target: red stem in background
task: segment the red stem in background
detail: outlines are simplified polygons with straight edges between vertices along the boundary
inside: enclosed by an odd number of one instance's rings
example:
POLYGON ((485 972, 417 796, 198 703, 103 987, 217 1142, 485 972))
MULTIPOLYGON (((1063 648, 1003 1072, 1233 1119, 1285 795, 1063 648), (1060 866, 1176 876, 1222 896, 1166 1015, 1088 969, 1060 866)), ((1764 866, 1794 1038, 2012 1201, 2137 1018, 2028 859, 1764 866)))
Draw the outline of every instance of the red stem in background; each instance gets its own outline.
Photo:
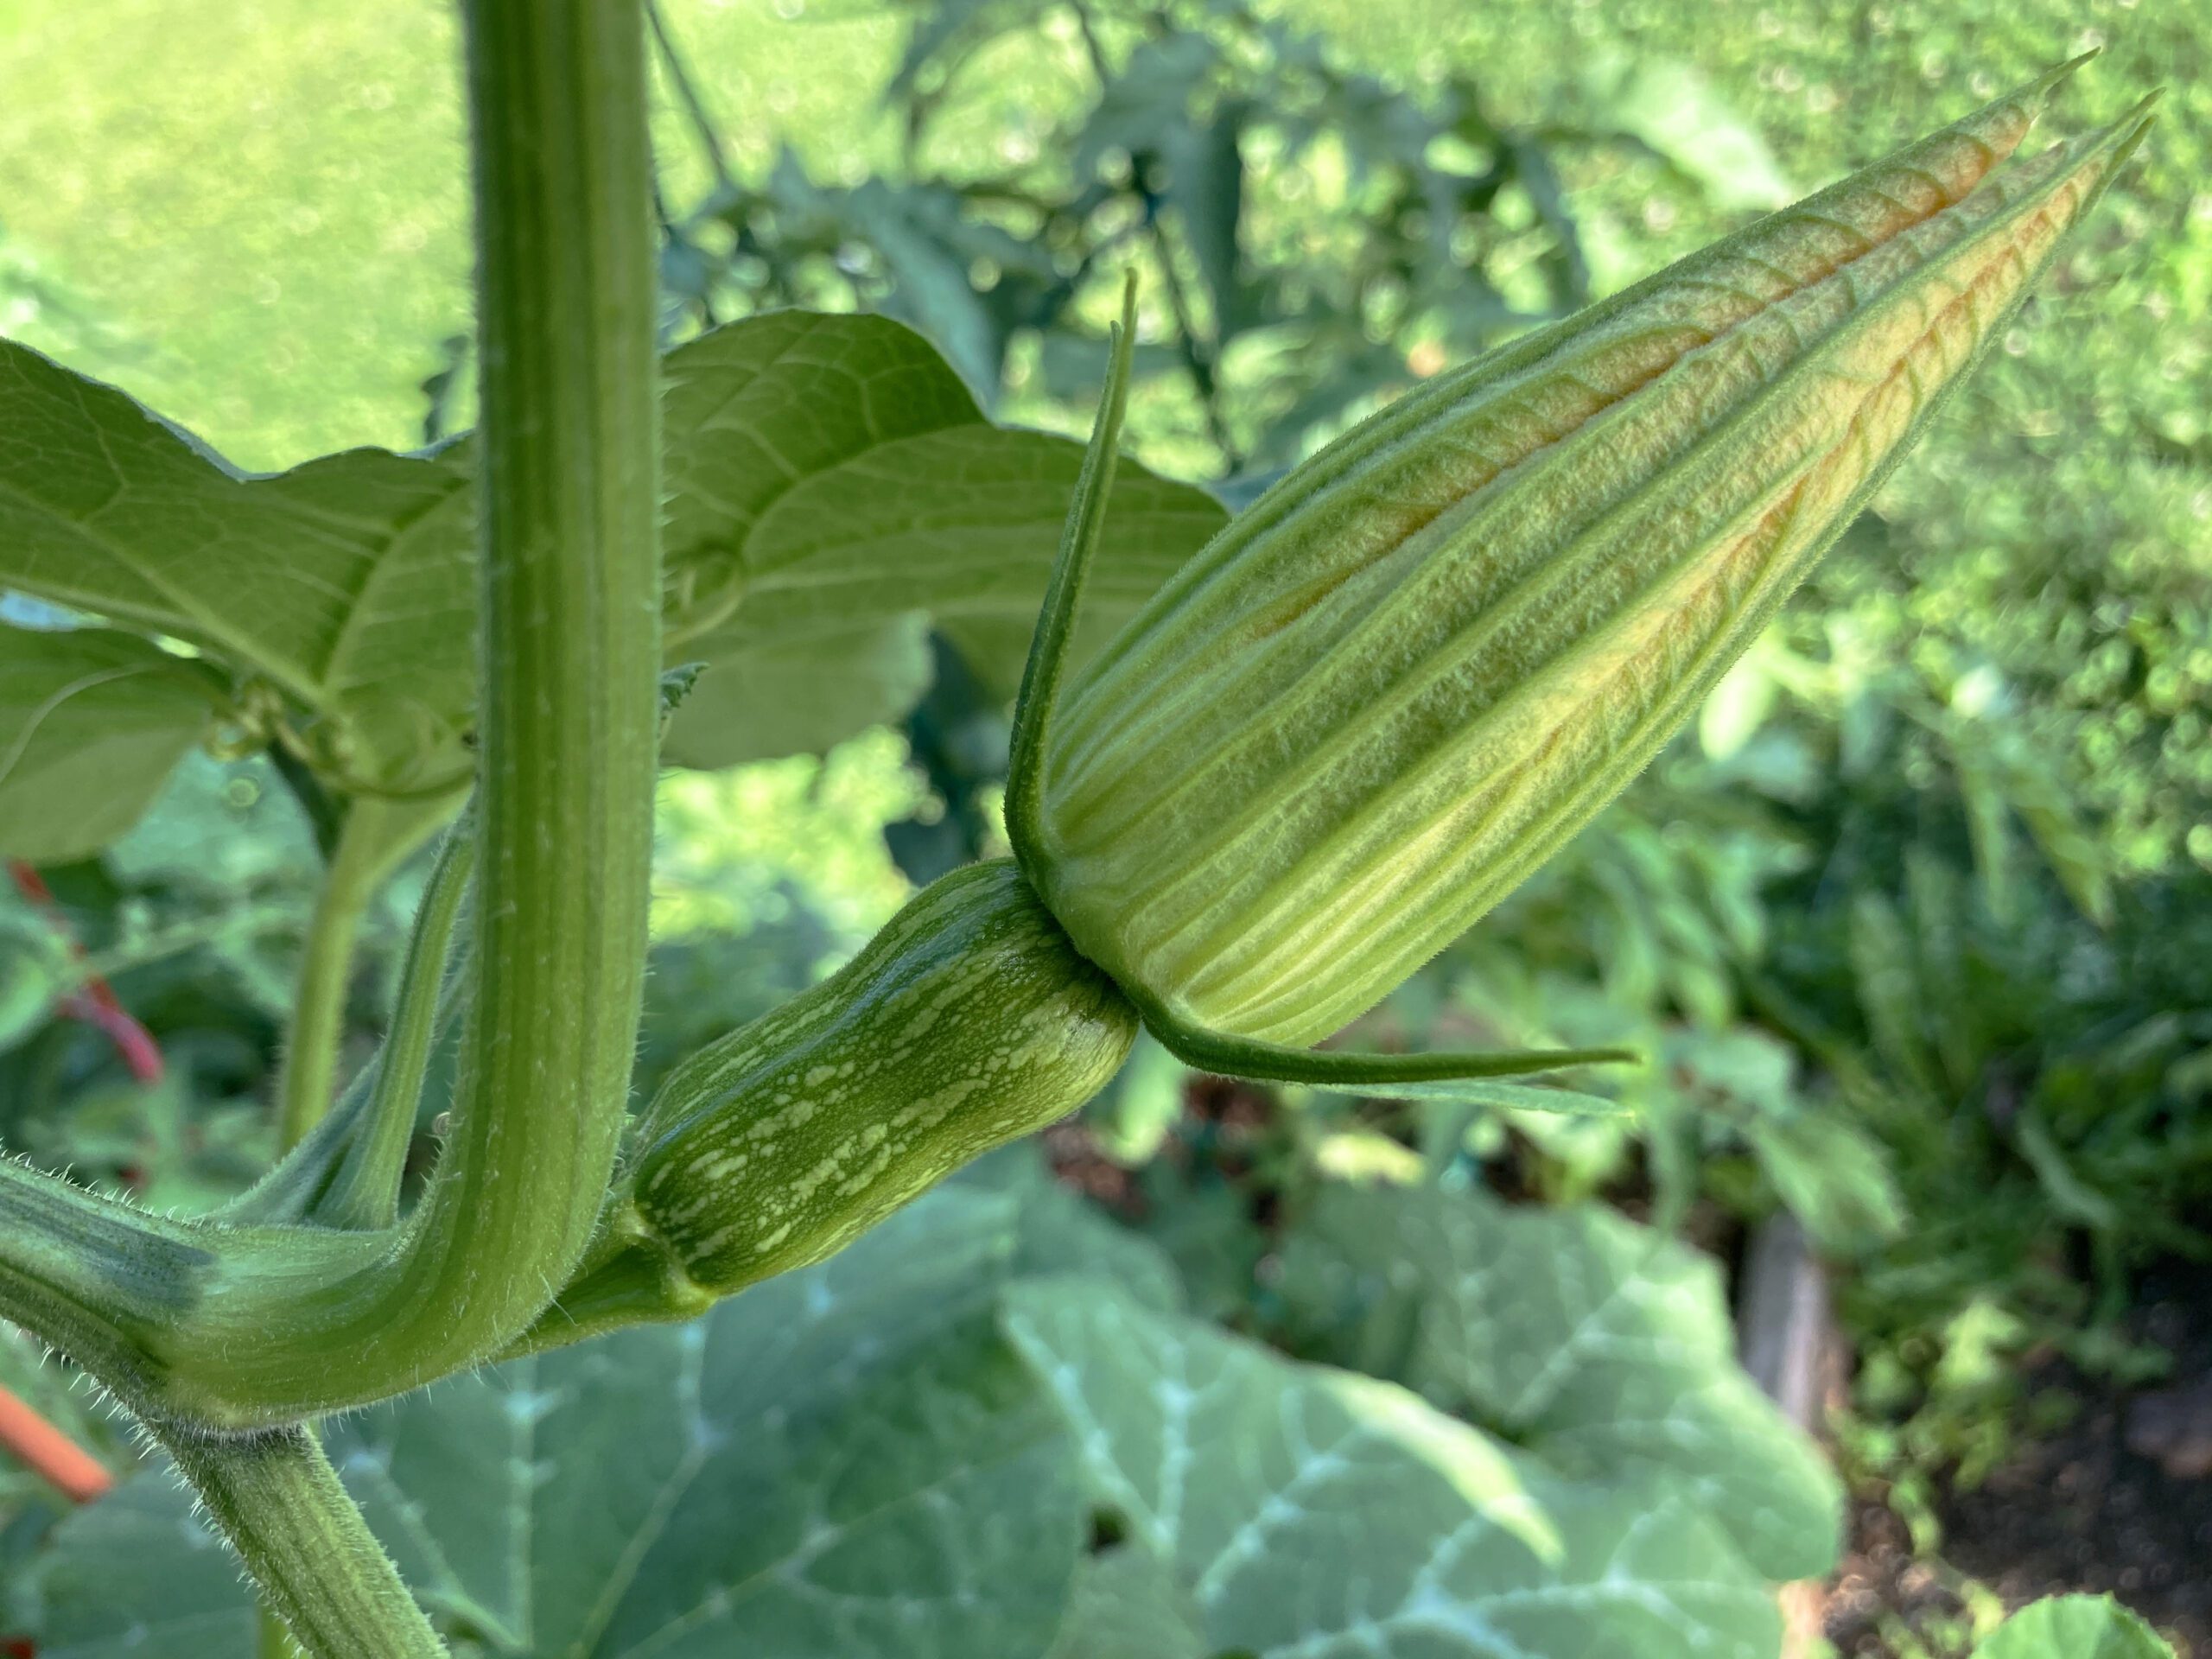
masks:
MULTIPOLYGON (((149 1032, 124 1008, 104 976, 89 975, 82 989, 62 999, 58 1006, 61 1014, 93 1025, 107 1036, 136 1079, 148 1084, 160 1082, 165 1067, 158 1044, 149 1032)), ((73 962, 84 962, 86 955, 66 914, 35 868, 27 861, 10 859, 8 868, 13 882, 24 899, 40 912, 54 932, 63 941, 73 962)))

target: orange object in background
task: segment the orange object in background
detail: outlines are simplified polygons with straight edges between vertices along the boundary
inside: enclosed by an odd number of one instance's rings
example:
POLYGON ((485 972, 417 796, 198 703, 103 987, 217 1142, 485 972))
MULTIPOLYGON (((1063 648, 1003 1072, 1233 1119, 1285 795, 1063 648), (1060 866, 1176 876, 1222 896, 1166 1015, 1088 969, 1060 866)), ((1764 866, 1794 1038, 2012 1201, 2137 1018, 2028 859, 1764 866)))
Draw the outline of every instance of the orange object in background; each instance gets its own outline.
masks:
POLYGON ((105 1466, 29 1404, 5 1389, 0 1389, 0 1444, 68 1498, 81 1504, 99 1497, 113 1487, 113 1477, 105 1466))

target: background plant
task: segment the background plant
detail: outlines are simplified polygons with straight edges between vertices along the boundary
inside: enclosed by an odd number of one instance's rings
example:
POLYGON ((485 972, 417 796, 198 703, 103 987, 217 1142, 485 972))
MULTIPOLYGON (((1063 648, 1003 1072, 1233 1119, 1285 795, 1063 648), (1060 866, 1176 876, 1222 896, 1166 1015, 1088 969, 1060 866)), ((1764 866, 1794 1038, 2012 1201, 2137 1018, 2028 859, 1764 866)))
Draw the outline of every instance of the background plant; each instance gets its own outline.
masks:
MULTIPOLYGON (((2154 838, 2144 917, 2187 915, 2157 884, 2196 880, 2185 861, 2193 805, 2185 677, 2172 710, 2179 734, 2153 703, 2120 748, 2119 764, 2089 768, 2094 784, 2076 826, 2090 845, 2037 829, 2063 818, 2049 804, 2083 787, 2076 747, 2120 729, 2114 688, 2189 658, 2186 552, 2195 537, 2186 455, 2169 455, 2128 421, 2113 425, 2115 375, 2187 352, 2203 327, 2187 276, 2194 223, 2190 196, 2174 185, 2201 125, 2171 120, 2116 225, 2134 236, 2109 270, 2091 262, 2078 297, 2048 297, 1970 422, 1972 430, 2005 429, 2015 435, 1972 451, 1975 488, 1945 481, 1951 463, 1931 461, 1907 475, 1772 663, 1732 687, 1735 713, 1713 717, 1699 748, 1687 748, 1618 816, 1618 835, 1500 918, 1491 949, 1408 996, 1382 1022, 1417 1040, 1433 1030, 1507 1032, 1535 1006, 1576 1007, 1596 1026, 1618 1009, 1662 1028, 1688 1059, 1655 1086, 1647 1154, 1641 1137, 1606 1123, 1550 1133, 1541 1146, 1526 1119, 1476 1127, 1478 1153, 1514 1148, 1513 1167, 1530 1171, 1532 1185, 1571 1198, 1596 1192, 1640 1193, 1646 1164, 1673 1171, 1676 1211, 1699 1189, 1719 1192, 1732 1205, 1760 1211, 1787 1190, 1789 1137, 1844 1135, 1864 1149, 1856 1196, 1799 1193, 1792 1201, 1814 1219, 1840 1207, 1846 1220, 1828 1237, 1862 1247, 1893 1230, 1902 1179, 1909 1213, 1957 1214, 1974 1250, 1912 1239, 1861 1326, 1898 1356, 1884 1410, 1904 1409, 1941 1384, 1943 1355, 1996 1332, 1999 1356, 2080 1326, 2082 1311, 2097 1306, 2068 1256, 2075 1236, 2103 1239, 2108 1275, 2135 1249, 2160 1248, 2166 1222, 2192 1202, 2192 1090, 2186 1062, 2202 1029, 2188 1010, 2202 1005, 2136 946, 2119 952, 2123 989, 2096 991, 2037 971, 2045 950, 2095 957, 2108 949, 2069 904, 2095 912, 2101 864, 2107 901, 2119 906, 2154 838), (1870 888, 1934 964, 1917 989, 1957 982, 1959 938, 1991 957, 2003 997, 2050 994, 2050 1009, 1992 1033, 1877 1038, 1884 1001, 1899 1007, 1899 988, 1862 984, 1840 966, 1882 926, 1879 906, 1858 903, 1870 888), (2184 1151, 2180 1160, 2142 1157, 2140 1136, 2095 1134, 2099 1120, 2064 1115, 2045 1141, 2057 1159, 2032 1153, 2013 1121, 1992 1122, 1979 1109, 1995 1075, 1999 1094, 2038 1093, 2047 1075, 2086 1058, 2098 1091, 2119 1086, 2184 1151), (2152 643, 2115 669, 2117 678, 2072 679, 2078 654, 2046 642, 2113 590, 2115 575, 2147 585, 2124 588, 2126 640, 2152 643), (2103 306, 2115 280, 2144 294, 2107 359, 2057 349, 2068 317, 2103 306), (2180 1010, 2171 1045, 2133 1070, 2118 1035, 2130 1004, 2180 1010), (2047 462, 2054 438, 2021 440, 2026 416, 2095 435, 2092 453, 2063 490, 2047 462), (1961 766, 1992 728, 2027 740, 1993 783, 1961 766), (2107 807, 2120 798, 2146 803, 2143 821, 2164 826, 2126 845, 2105 829, 2107 807), (2038 588, 2039 609, 2019 602, 2023 556, 2064 565, 2065 583, 2038 588), (1934 1072, 1893 1071, 1898 1056, 1944 1038, 1953 1044, 1934 1072), (1857 797, 1849 812, 1814 780, 1835 776, 1847 750, 1857 797), (2067 537, 2070 563, 2045 530, 2093 511, 2106 517, 2067 537), (1934 642, 1903 676, 1885 672, 1906 639, 1934 642), (1961 521, 1985 509, 2005 516, 1996 527, 1961 521), (1957 1317, 1993 1299, 2003 1318, 1957 1317), (2133 548, 2123 570, 2104 568, 2120 548, 2133 548), (1932 1191, 1910 1190, 1934 1170, 1943 1183, 1932 1191), (2001 1274, 1969 1269, 1967 1263, 2001 1261, 2001 1274), (2173 309, 2156 319, 2147 308, 2163 296, 2173 309)), ((1760 33, 1748 16, 1628 15, 1607 21, 1637 51, 1630 68, 1593 52, 1588 79, 1566 84, 1542 62, 1573 49, 1576 17, 1497 27, 1484 41, 1494 117, 1541 127, 1580 109, 1594 129, 1614 106, 1632 111, 1648 60, 1669 51, 1696 57, 1707 81, 1749 100, 1758 87, 1758 126, 1793 174, 1815 179, 1844 151, 1840 127, 1864 136, 1860 155, 1897 130, 1893 115, 1858 97, 1815 108, 1834 43, 1789 30, 1760 33)), ((1256 1198, 1249 1179, 1202 1183, 1216 1155, 1325 1184, 1355 1155, 1387 1162, 1430 1129, 1386 1109, 1327 1100, 1291 1103, 1297 1148, 1270 1146, 1239 1116, 1260 1109, 1249 1101, 1205 1104, 1220 1120, 1179 1116, 1169 1146, 1196 1145, 1200 1190, 1185 1204, 1156 1203, 1149 1221, 1173 1242, 1208 1228, 1236 1244, 1254 1271, 1226 1275, 1234 1302, 1265 1305, 1274 1231, 1252 1220, 1266 1217, 1272 1179, 1256 1198)), ((1601 284, 1618 280, 1624 241, 1645 258, 1688 242, 1741 205, 1709 198, 1693 173, 1644 149, 1576 140, 1561 162, 1601 284)), ((2016 66, 2044 62, 2069 41, 2032 19, 1939 18, 1908 7, 1867 18, 1854 49, 1881 67, 1885 88, 1926 86, 1938 97, 1963 71, 1955 68, 1973 39, 1972 62, 2022 54, 2016 66)), ((1216 474, 1206 425, 1181 351, 1157 359, 1151 397, 1139 396, 1135 426, 1161 456, 1194 458, 1170 470, 1216 474)), ((963 773, 935 771, 944 804, 923 804, 988 837, 990 756, 963 773)), ((1264 429, 1270 391, 1265 360, 1253 372, 1254 401, 1238 404, 1232 357, 1216 377, 1231 434, 1264 429)), ((1007 411, 1045 413, 1046 346, 1017 330, 1013 367, 1036 352, 1036 367, 998 396, 1007 411)), ((2120 62, 2134 53, 2184 80, 2186 35, 2121 33, 2120 62)), ((1196 255, 1177 246, 1180 210, 1162 207, 1171 256, 1179 260, 1196 329, 1205 328, 1196 255)), ((2000 1419, 1977 1405, 1957 1428, 1942 1428, 1939 1455, 1979 1440, 2000 1419)), ((1109 67, 1145 25, 1141 18, 1102 20, 1109 67)), ((955 699, 942 731, 972 729, 988 696, 955 699)), ((1080 40, 1063 35, 1046 48, 1084 73, 1080 40)), ((893 291, 872 266, 855 296, 888 301, 893 291)), ((1009 79, 969 74, 1002 109, 1009 79)), ((909 688, 928 680, 931 656, 910 652, 909 688)), ((1140 1179, 1165 1193, 1185 1178, 1163 1167, 1140 1179)), ((2188 397, 2159 404, 2161 422, 2187 419, 2188 397)), ((957 116, 948 100, 923 124, 939 133, 957 116)), ((1067 313, 1069 335, 1096 326, 1096 311, 1067 313)), ((799 974, 820 956, 804 936, 794 943, 799 974)), ((849 204, 866 186, 810 187, 849 204)), ((926 753, 929 703, 909 727, 926 753)), ((1548 232, 1531 223, 1522 245, 1541 247, 1548 232)), ((938 691, 952 677, 934 647, 938 691)), ((988 48, 1018 54, 1019 38, 988 48)))
MULTIPOLYGON (((1701 1176, 1734 1208, 1789 1202, 1835 1254, 1884 1254, 1847 1305, 1878 1418, 1930 1405, 1905 1440, 1971 1474, 2001 1451, 2011 1356, 2054 1339, 2094 1367, 2134 1376, 2156 1358, 2113 1338, 2127 1262, 2196 1244, 2187 1220, 2202 1203, 2205 989, 2171 919, 2202 914, 2203 874, 2187 842, 2212 797, 2185 687, 2205 620, 2192 601, 2207 484, 2150 425, 2195 418, 2155 388, 2122 410, 2118 381, 2048 347, 2094 293, 2143 293, 2166 386, 2202 346, 2188 278, 2199 219, 2169 164, 2202 142, 2195 94, 2184 92, 2183 132, 2125 194, 2124 219, 2008 337, 1974 439, 1974 484, 1950 455, 1892 489, 1776 639, 1732 678, 1677 760, 1438 978, 1482 982, 1474 1028, 1592 1042, 1631 1033, 1683 1056, 1681 1079, 1641 1085, 1662 1216, 1684 1217, 1701 1176), (1993 1342, 1997 1373, 1966 1401, 1934 1399, 1958 1344, 1993 1342), (2070 1237, 2089 1242, 2096 1287, 2084 1289, 2067 1253, 2070 1237), (2084 423, 2088 448, 2034 434, 2067 417, 2084 423), (1957 1218, 1891 1246, 1908 1216, 1957 1218)), ((1680 59, 1693 41, 1663 10, 1618 25, 1637 53, 1604 50, 1525 127, 1494 122, 1470 79, 1426 77, 1435 102, 1389 101, 1319 42, 1229 7, 1035 13, 950 6, 920 14, 886 91, 906 139, 903 169, 841 190, 807 186, 791 151, 758 192, 721 182, 671 238, 682 279, 738 307, 810 291, 936 317, 943 335, 991 340, 1007 406, 1050 415, 1051 366, 1078 333, 1095 248, 1122 238, 1201 301, 1160 318, 1185 343, 1157 353, 1132 421, 1151 443, 1222 469, 1308 442, 1496 327, 1504 291, 1538 313, 1579 293, 1589 221, 1611 240, 1630 201, 1658 246, 1675 247, 1787 188, 1783 162, 1680 59), (1069 116, 1023 111, 1030 283, 972 292, 1013 258, 973 244, 1009 216, 1003 175, 965 179, 932 160, 944 134, 1008 112, 989 77, 1008 63, 1059 63, 1078 89, 1069 116), (716 203, 739 200, 800 232, 796 253, 714 255, 716 203), (1497 164, 1470 184, 1428 159, 1486 143, 1497 164), (1355 365, 1296 391, 1284 414, 1284 363, 1355 365), (1286 323, 1285 285, 1341 297, 1286 323), (1555 189, 1564 168, 1584 186, 1571 213, 1555 189)), ((988 692, 947 662, 907 728, 937 794, 935 823, 895 825, 891 842, 918 878, 987 847, 997 738, 988 692)), ((1639 1137, 1611 1126, 1545 1131, 1554 1192, 1586 1194, 1646 1166, 1639 1137)), ((1897 67, 1940 85, 1955 63, 1961 26, 1888 13, 1863 31, 1897 67)), ((1840 96, 1802 67, 1818 37, 1762 27, 1761 80, 1825 118, 1840 96)), ((1441 988, 1398 999, 1403 1039, 1435 1041, 1441 988)), ((2147 64, 2190 62, 2186 30, 2123 35, 2147 64)), ((2110 361, 2149 361, 2150 342, 2129 334, 2110 361)))

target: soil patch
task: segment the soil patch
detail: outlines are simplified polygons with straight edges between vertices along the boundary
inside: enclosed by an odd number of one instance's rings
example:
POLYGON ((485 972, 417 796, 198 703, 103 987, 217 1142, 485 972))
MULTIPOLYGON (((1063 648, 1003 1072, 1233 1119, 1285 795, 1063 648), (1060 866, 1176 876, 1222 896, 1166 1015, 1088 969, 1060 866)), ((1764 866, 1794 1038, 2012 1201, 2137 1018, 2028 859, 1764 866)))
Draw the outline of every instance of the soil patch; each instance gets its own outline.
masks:
MULTIPOLYGON (((2055 1362, 2037 1369, 2030 1389, 2063 1388, 2079 1404, 2069 1423, 2024 1446, 1975 1490, 1944 1492, 1942 1555, 1948 1567, 1993 1588, 2010 1607, 2067 1592, 2109 1592, 2161 1630, 2185 1659, 2212 1659, 2212 1277, 2202 1262, 2171 1262, 2145 1274, 2127 1322, 2132 1334, 2173 1355, 2171 1376, 2153 1388, 2123 1390, 2055 1362)), ((1872 1659, 1896 1652, 1881 1637, 1885 1612, 1924 1634, 1961 1611, 1942 1571, 1914 1558, 1902 1525, 1885 1506, 1854 1505, 1851 1548, 1831 1586, 1824 1621, 1828 1639, 1850 1659, 1872 1659)))

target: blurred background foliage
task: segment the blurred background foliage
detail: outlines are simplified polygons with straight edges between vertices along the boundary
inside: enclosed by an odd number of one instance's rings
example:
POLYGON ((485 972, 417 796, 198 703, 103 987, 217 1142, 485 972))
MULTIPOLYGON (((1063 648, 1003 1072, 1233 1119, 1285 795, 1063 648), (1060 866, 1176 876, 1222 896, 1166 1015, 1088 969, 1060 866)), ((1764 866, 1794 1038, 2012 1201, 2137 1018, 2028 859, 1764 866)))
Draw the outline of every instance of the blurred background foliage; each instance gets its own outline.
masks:
MULTIPOLYGON (((1738 1260, 1748 1228, 1786 1210, 1830 1265, 1855 1363, 1836 1442, 1849 1472, 1937 1560, 1942 1491, 1973 1485, 2068 1410, 2053 1365, 2088 1389, 2155 1383, 2174 1363, 2137 1315, 2145 1274, 2204 1259, 2212 1203, 2212 48, 2202 0, 1869 0, 1820 9, 1735 0, 1497 0, 1445 9, 1414 1, 663 0, 660 199, 670 337, 779 304, 888 310, 930 336, 997 418, 1080 432, 1122 270, 1146 276, 1132 448, 1235 501, 1411 383, 1625 283, 2079 50, 2105 48, 2052 117, 2062 129, 2164 83, 2167 111, 2098 219, 1909 463, 1666 759, 1529 885, 1360 1027, 1386 1045, 1632 1040, 1654 1063, 1590 1084, 1633 1106, 1627 1117, 1428 1109, 1192 1079, 1150 1047, 1050 1152, 1061 1172, 1175 1257, 1197 1309, 1300 1351, 1383 1371, 1370 1344, 1314 1313, 1347 1188, 1489 1188, 1557 1205, 1602 1200, 1738 1260)), ((408 445, 467 423, 465 202, 452 22, 442 0, 336 10, 283 0, 0 0, 0 81, 41 89, 1 105, 0 324, 264 467, 359 442, 408 445)), ((63 948, 52 909, 0 902, 0 1137, 10 1147, 186 1207, 242 1184, 269 1153, 264 1102, 316 862, 310 829, 264 761, 194 759, 148 820, 104 857, 44 874, 83 957, 63 948), (144 1085, 69 1001, 97 971, 161 1041, 168 1075, 144 1085)), ((833 967, 918 882, 994 847, 1006 714, 940 640, 935 684, 903 723, 831 752, 664 783, 656 952, 641 1079, 833 967)), ((368 928, 350 1059, 372 1045, 418 876, 398 880, 368 928)), ((1992 1611, 1966 1595, 1963 1623, 1885 1626, 1889 1651, 1948 1652, 1992 1611)), ((9 1350, 0 1374, 52 1392, 9 1350)))

